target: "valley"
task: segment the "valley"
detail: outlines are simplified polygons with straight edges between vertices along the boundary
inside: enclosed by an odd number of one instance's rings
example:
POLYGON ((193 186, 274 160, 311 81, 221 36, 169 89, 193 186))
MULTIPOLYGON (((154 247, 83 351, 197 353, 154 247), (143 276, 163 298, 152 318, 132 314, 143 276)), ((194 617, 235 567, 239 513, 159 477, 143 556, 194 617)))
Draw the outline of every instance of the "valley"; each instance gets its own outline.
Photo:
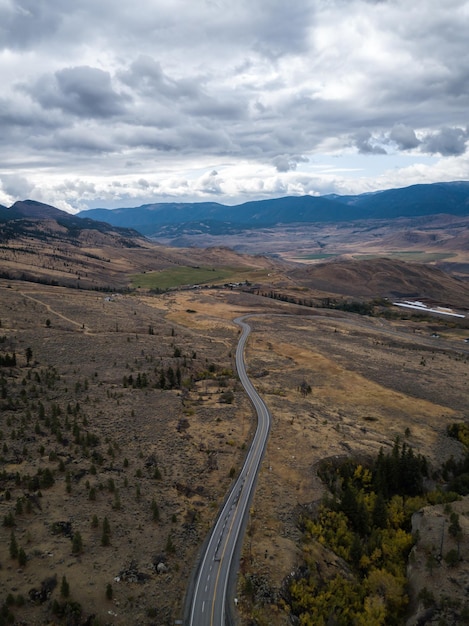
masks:
MULTIPOLYGON (((14 526, 2 526, 2 580, 12 594, 24 597, 26 604, 14 612, 28 623, 51 616, 51 601, 31 604, 30 591, 52 575, 59 581, 51 596, 60 604, 59 584, 64 575, 70 586, 70 597, 82 607, 81 619, 94 614, 95 623, 111 624, 171 622, 181 615, 186 585, 199 548, 247 448, 253 426, 253 412, 237 381, 233 362, 237 331, 231 319, 243 313, 264 313, 253 321, 253 335, 247 350, 248 372, 273 413, 274 425, 252 509, 241 574, 265 577, 278 590, 288 572, 299 564, 297 514, 325 492, 313 469, 326 455, 369 455, 409 430, 408 442, 437 465, 441 459, 463 454, 460 446, 446 437, 446 425, 464 419, 468 361, 459 331, 440 320, 392 322, 324 310, 313 310, 247 293, 215 289, 173 292, 159 295, 140 293, 107 295, 83 290, 1 281, 2 351, 17 354, 17 369, 2 369, 2 486, 1 517, 14 513, 14 526), (25 566, 18 568, 8 554, 11 532, 28 557, 25 566), (33 500, 36 489, 27 486, 32 477, 42 475, 49 468, 55 483, 40 488, 41 498, 33 500), (71 538, 53 530, 58 523, 71 524, 72 532, 81 534, 82 549, 74 554, 71 538), (105 517, 111 526, 110 546, 103 545, 102 526, 105 517), (305 398, 298 390, 304 379, 314 391, 305 398), (429 332, 438 328, 442 339, 433 344, 429 332), (33 356, 28 366, 25 354, 29 346, 33 356), (112 585, 112 599, 105 599, 107 586, 112 585)), ((261 605, 267 624, 288 623, 273 607, 261 605)), ((240 592, 242 612, 248 615, 254 610, 240 592)))
MULTIPOLYGON (((353 255, 341 254, 327 262, 299 263, 286 254, 240 254, 226 247, 180 249, 156 244, 136 235, 82 228, 77 239, 53 221, 38 223, 29 232, 2 241, 0 291, 0 521, 0 574, 4 615, 24 624, 64 623, 81 625, 172 624, 182 618, 187 587, 202 544, 243 461, 255 426, 254 411, 238 380, 234 358, 240 329, 232 321, 249 313, 252 330, 246 349, 247 373, 272 413, 273 425, 250 514, 237 581, 238 610, 241 624, 284 626, 291 623, 287 589, 292 573, 304 571, 304 519, 315 516, 327 491, 320 472, 326 460, 371 462, 381 449, 390 454, 397 439, 428 460, 430 488, 445 492, 449 479, 440 474, 442 463, 465 459, 466 445, 449 434, 448 427, 466 423, 469 367, 469 288, 464 270, 469 261, 463 247, 438 245, 438 255, 452 254, 453 275, 433 265, 392 258, 373 258, 367 240, 353 244, 353 255), (456 318, 392 306, 397 293, 454 309, 466 317, 456 318)), ((438 620, 465 613, 464 589, 469 583, 469 535, 466 496, 452 502, 427 505, 411 564, 408 623, 414 624, 430 597, 438 620), (463 530, 458 540, 459 560, 449 565, 443 557, 456 545, 447 528, 456 510, 463 530), (448 548, 432 568, 427 565, 441 539, 448 548)), ((351 576, 349 565, 318 541, 309 545, 324 583, 336 574, 351 576)), ((315 254, 304 229, 304 254, 315 254)), ((409 252, 402 239, 393 242, 409 252)), ((418 246, 430 254, 431 246, 418 246)))

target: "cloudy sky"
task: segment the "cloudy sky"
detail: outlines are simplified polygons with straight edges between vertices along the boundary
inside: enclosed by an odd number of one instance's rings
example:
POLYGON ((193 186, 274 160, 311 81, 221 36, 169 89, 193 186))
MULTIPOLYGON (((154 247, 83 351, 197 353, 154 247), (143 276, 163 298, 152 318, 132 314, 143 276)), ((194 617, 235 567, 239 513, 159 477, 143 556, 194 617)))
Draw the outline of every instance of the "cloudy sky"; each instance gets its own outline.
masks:
POLYGON ((0 0, 0 203, 8 206, 18 199, 32 198, 73 212, 83 208, 129 206, 155 201, 216 201, 228 204, 291 194, 357 193, 418 183, 469 179, 469 1, 453 0, 237 0, 0 0))

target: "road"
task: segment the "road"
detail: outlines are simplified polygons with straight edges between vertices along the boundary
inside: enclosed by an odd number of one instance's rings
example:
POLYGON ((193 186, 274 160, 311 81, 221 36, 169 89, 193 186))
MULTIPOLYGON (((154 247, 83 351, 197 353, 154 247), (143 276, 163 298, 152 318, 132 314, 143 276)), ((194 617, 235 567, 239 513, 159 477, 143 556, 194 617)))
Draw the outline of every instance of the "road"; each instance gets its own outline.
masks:
MULTIPOLYGON (((234 320, 242 329, 236 352, 236 366, 240 380, 251 400, 258 415, 258 425, 253 441, 239 476, 226 498, 215 525, 205 543, 198 567, 186 599, 185 616, 185 626, 231 626, 230 616, 234 607, 233 599, 230 595, 231 583, 235 579, 243 535, 248 520, 250 503, 253 495, 270 428, 271 420, 269 410, 255 390, 246 373, 244 359, 245 344, 251 329, 245 320, 251 316, 247 315, 234 320)), ((455 346, 431 339, 384 327, 374 328, 376 332, 404 340, 411 341, 445 350, 456 350, 455 346)), ((354 319, 354 327, 365 327, 369 332, 370 328, 369 322, 354 319)), ((457 352, 468 353, 465 349, 458 348, 457 352)), ((340 316, 337 321, 348 321, 340 316)), ((263 316, 263 313, 252 316, 263 316)))
POLYGON ((250 448, 239 476, 228 495, 209 537, 205 544, 205 548, 200 560, 198 569, 186 602, 187 626, 225 626, 228 622, 228 609, 233 607, 234 598, 229 598, 229 587, 230 575, 236 573, 242 539, 249 514, 249 508, 270 429, 271 419, 269 410, 255 390, 246 373, 244 359, 244 348, 251 329, 245 320, 249 315, 234 320, 242 329, 236 352, 236 366, 240 380, 251 400, 258 415, 258 425, 250 448))

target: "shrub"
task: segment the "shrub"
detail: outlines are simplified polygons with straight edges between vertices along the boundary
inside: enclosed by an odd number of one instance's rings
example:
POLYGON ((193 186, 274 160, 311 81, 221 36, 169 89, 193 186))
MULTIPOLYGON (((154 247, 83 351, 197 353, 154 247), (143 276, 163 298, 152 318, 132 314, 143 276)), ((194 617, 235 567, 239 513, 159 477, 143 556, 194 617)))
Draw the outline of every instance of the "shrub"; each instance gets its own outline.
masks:
POLYGON ((111 583, 108 583, 106 587, 106 597, 108 600, 112 600, 113 596, 113 589, 111 583))

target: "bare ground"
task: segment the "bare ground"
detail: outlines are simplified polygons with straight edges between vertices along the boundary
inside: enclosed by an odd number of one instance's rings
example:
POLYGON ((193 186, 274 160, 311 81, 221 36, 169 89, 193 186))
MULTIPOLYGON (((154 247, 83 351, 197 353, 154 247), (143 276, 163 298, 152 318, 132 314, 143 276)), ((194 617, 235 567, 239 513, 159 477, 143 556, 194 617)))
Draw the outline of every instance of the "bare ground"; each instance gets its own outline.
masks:
MULTIPOLYGON (((426 325, 409 322, 395 323, 349 315, 324 315, 252 295, 218 290, 173 293, 156 297, 141 295, 107 297, 93 292, 3 282, 0 288, 0 335, 8 337, 1 348, 17 352, 20 368, 15 382, 8 382, 21 399, 21 379, 37 371, 43 381, 46 367, 56 367, 60 377, 50 389, 43 383, 25 383, 29 396, 20 409, 4 409, 0 414, 3 451, 2 467, 8 475, 34 475, 38 468, 52 467, 56 484, 42 491, 41 508, 15 515, 14 535, 29 557, 24 568, 9 557, 10 527, 0 527, 0 577, 4 593, 27 595, 48 576, 56 575, 59 583, 48 602, 38 605, 29 603, 15 611, 25 624, 50 624, 50 600, 59 598, 60 581, 65 574, 74 600, 80 601, 85 615, 94 614, 103 624, 169 624, 181 616, 185 588, 198 551, 231 481, 230 476, 240 465, 254 425, 252 410, 232 371, 238 330, 231 320, 242 313, 309 313, 300 317, 252 317, 253 332, 247 350, 248 371, 273 413, 273 428, 251 513, 240 572, 264 575, 275 590, 299 560, 297 513, 322 496, 323 488, 315 472, 318 461, 328 456, 373 455, 402 436, 435 466, 462 449, 444 433, 448 423, 465 420, 469 364, 459 332, 448 328, 436 343, 426 325), (39 398, 49 411, 54 403, 62 407, 62 421, 68 403, 80 403, 79 423, 98 435, 103 462, 92 473, 90 453, 72 442, 64 447, 40 422, 41 435, 33 432, 39 398), (70 538, 51 533, 53 521, 70 521, 83 537, 83 553, 72 556, 70 538), (170 366, 182 368, 183 389, 163 390, 155 387, 160 371, 170 366), (123 386, 123 378, 146 372, 150 385, 139 389, 123 386), (111 528, 111 546, 101 546, 102 522, 107 515, 111 528), (144 581, 128 580, 131 561, 144 581), (312 386, 312 393, 304 397, 298 388, 303 380, 312 386), (220 403, 223 392, 233 390, 233 404, 220 403), (63 473, 49 454, 55 451, 66 465, 63 473), (160 520, 152 521, 152 499, 158 504, 160 520), (29 345, 34 361, 28 368, 24 354, 29 345), (163 562, 165 571, 158 575, 152 563, 163 562), (110 582, 114 599, 105 599, 105 588, 110 582), (92 515, 98 516, 99 529, 91 528, 92 515), (22 426, 30 440, 16 436, 22 426), (90 488, 96 487, 96 500, 89 500, 90 488), (68 493, 66 472, 71 474, 71 489, 68 493), (162 477, 153 477, 157 466, 162 477)), ((2 520, 29 491, 6 478, 0 489, 0 514, 2 520)), ((287 617, 268 605, 265 609, 266 624, 287 624, 287 617)), ((425 568, 415 559, 411 575, 417 589, 425 568)), ((247 607, 241 594, 241 611, 247 607)))

